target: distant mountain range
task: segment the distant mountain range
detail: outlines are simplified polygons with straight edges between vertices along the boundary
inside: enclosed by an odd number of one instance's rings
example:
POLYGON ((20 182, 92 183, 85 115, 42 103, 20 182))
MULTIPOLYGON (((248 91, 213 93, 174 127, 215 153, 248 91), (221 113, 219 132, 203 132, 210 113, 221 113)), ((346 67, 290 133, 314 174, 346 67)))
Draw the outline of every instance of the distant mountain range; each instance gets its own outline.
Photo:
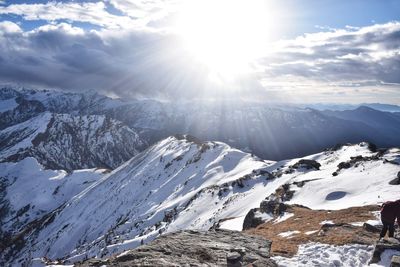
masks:
POLYGON ((381 149, 400 145, 400 113, 381 111, 364 105, 351 110, 321 110, 290 105, 272 105, 233 101, 214 102, 210 101, 162 102, 151 100, 129 100, 113 99, 93 93, 71 93, 43 90, 16 89, 7 87, 0 90, 0 266, 32 266, 44 256, 68 264, 92 257, 102 258, 147 243, 162 234, 184 229, 207 230, 214 227, 240 231, 249 215, 255 223, 272 219, 271 214, 259 212, 266 198, 277 198, 280 191, 283 202, 304 205, 316 209, 338 209, 356 205, 375 204, 397 196, 400 159, 400 148, 381 149))
POLYGON ((377 109, 396 111, 396 106, 377 104, 370 104, 346 111, 330 110, 320 110, 304 107, 278 105, 272 106, 266 104, 228 101, 218 102, 208 101, 162 102, 151 100, 131 100, 113 99, 93 93, 68 93, 59 91, 20 89, 5 87, 0 90, 0 136, 7 137, 12 133, 13 141, 0 143, 0 159, 15 160, 36 154, 42 154, 38 158, 44 166, 71 169, 103 166, 113 168, 155 142, 174 134, 191 134, 201 139, 221 141, 265 159, 277 160, 302 156, 317 152, 340 143, 368 141, 382 147, 400 146, 400 112, 388 112, 377 109), (56 128, 52 128, 51 132, 54 140, 61 136, 67 140, 58 142, 59 149, 59 160, 53 160, 55 154, 50 155, 47 148, 43 148, 41 153, 36 138, 35 149, 10 152, 10 143, 17 147, 17 143, 28 139, 17 136, 29 136, 25 128, 31 128, 28 121, 38 116, 34 121, 45 119, 45 114, 68 114, 63 116, 51 115, 57 121, 61 121, 56 128), (110 155, 94 156, 91 150, 104 148, 106 141, 110 155), (120 142, 108 143, 105 139, 109 134, 117 136, 123 144, 119 147, 120 142), (90 121, 90 133, 84 134, 77 125, 83 125, 90 121), (70 162, 74 159, 84 158, 80 163, 70 162), (116 152, 109 151, 122 151, 118 157, 116 152))
POLYGON ((76 116, 68 114, 58 114, 45 112, 27 120, 6 128, 0 131, 0 161, 18 161, 27 157, 34 157, 44 166, 51 169, 58 169, 71 170, 83 168, 98 167, 113 169, 117 167, 135 155, 144 148, 146 144, 140 140, 136 132, 118 121, 112 119, 103 115, 82 115, 76 116))
POLYGON ((307 107, 319 110, 327 110, 338 111, 351 110, 356 109, 363 106, 366 107, 372 108, 376 110, 387 112, 400 112, 400 106, 391 104, 373 103, 350 104, 325 104, 319 103, 321 104, 308 104, 298 105, 303 107, 307 107))

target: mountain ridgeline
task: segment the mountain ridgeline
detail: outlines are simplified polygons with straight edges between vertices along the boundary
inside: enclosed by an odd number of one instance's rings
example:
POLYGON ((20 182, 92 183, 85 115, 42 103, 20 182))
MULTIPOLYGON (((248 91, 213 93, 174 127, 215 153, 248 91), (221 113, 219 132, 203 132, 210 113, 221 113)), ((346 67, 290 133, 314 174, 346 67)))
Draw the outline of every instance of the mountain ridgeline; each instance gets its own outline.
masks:
MULTIPOLYGON (((203 101, 181 102, 160 102, 152 100, 136 100, 124 101, 120 99, 113 99, 93 93, 72 93, 44 90, 16 89, 5 87, 0 90, 0 101, 2 105, 0 116, 0 136, 18 135, 27 136, 26 128, 31 120, 38 120, 46 112, 54 114, 69 114, 67 115, 53 115, 51 122, 56 122, 56 126, 44 132, 53 135, 69 135, 69 143, 80 147, 69 152, 63 163, 52 159, 55 155, 43 155, 37 144, 28 152, 24 150, 0 157, 9 160, 16 160, 39 153, 41 163, 49 167, 60 167, 68 169, 94 167, 101 166, 114 168, 150 145, 166 137, 179 133, 190 134, 204 140, 218 140, 266 159, 278 160, 309 155, 340 143, 357 143, 363 141, 369 141, 380 147, 400 146, 400 113, 382 111, 363 106, 353 110, 342 111, 318 110, 298 107, 227 101, 223 102, 203 101), (108 151, 123 149, 121 155, 111 152, 111 160, 107 161, 103 155, 96 159, 89 147, 98 146, 106 146, 108 151), (80 136, 76 131, 78 123, 89 123, 86 135, 80 136), (85 154, 84 161, 67 162, 71 156, 81 157, 85 154), (118 142, 108 143, 111 138, 105 141, 106 136, 117 137, 118 142), (122 142, 124 147, 117 147, 122 142)), ((8 150, 9 141, 0 143, 1 151, 8 150)), ((33 140, 38 143, 43 134, 33 140)), ((19 141, 14 138, 13 143, 19 141)))
POLYGON ((281 201, 287 204, 297 204, 316 209, 339 209, 348 207, 377 204, 381 199, 390 199, 399 195, 397 177, 400 170, 400 149, 379 150, 366 143, 340 146, 304 158, 280 161, 266 161, 220 142, 202 142, 190 136, 178 135, 161 140, 111 172, 101 169, 90 169, 71 172, 46 170, 33 158, 29 157, 19 161, 0 163, 1 208, 0 226, 0 265, 31 266, 35 259, 47 258, 69 264, 92 258, 105 258, 150 242, 161 235, 184 230, 195 230, 206 231, 212 229, 242 230, 249 227, 248 221, 260 223, 273 219, 273 214, 256 208, 263 207, 272 199, 281 201))

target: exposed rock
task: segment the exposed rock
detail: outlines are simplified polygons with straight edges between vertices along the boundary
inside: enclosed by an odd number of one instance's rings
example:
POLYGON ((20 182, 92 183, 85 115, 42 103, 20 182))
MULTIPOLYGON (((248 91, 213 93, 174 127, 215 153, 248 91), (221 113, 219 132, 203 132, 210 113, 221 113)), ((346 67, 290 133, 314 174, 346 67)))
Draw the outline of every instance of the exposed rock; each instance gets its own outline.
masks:
POLYGON ((319 170, 321 166, 321 164, 314 160, 304 159, 302 159, 300 160, 292 166, 292 167, 296 169, 299 168, 314 169, 319 170))
POLYGON ((378 148, 376 144, 372 143, 368 143, 368 149, 372 152, 377 152, 378 148))
POLYGON ((398 256, 394 255, 391 260, 391 263, 390 267, 400 267, 400 256, 398 256))
POLYGON ((103 265, 112 266, 231 266, 247 266, 251 264, 254 266, 278 266, 275 262, 269 258, 270 254, 271 242, 261 237, 251 236, 240 232, 223 230, 204 232, 194 231, 182 231, 162 236, 149 244, 142 246, 138 248, 110 258, 106 260, 96 260, 92 259, 76 265, 79 266, 99 266, 103 265))
POLYGON ((262 224, 264 221, 262 218, 258 217, 255 216, 256 212, 257 211, 260 209, 256 208, 254 209, 252 209, 247 213, 243 222, 243 228, 241 229, 245 230, 257 227, 257 226, 262 224))
POLYGON ((286 184, 276 190, 276 192, 261 202, 259 208, 251 209, 246 215, 243 224, 243 230, 254 228, 265 222, 262 218, 256 216, 256 212, 267 214, 271 216, 276 217, 281 216, 286 211, 288 206, 281 201, 286 200, 291 198, 289 197, 284 197, 287 195, 283 192, 282 197, 280 194, 282 190, 285 192, 294 192, 292 191, 288 191, 289 186, 290 185, 286 184))
POLYGON ((274 198, 268 198, 260 203, 260 212, 272 214, 278 216, 283 214, 287 207, 287 206, 278 199, 274 198))
POLYGON ((400 172, 398 172, 397 176, 398 177, 394 179, 389 182, 390 185, 400 185, 400 172))
POLYGON ((374 226, 370 224, 366 223, 364 223, 363 226, 364 229, 370 232, 379 233, 381 231, 381 227, 374 226))
MULTIPOLYGON (((400 251, 400 242, 399 240, 394 238, 391 238, 387 240, 381 240, 376 243, 374 251, 370 264, 379 262, 381 259, 381 255, 384 251, 389 249, 391 250, 395 250, 400 251)), ((393 265, 396 266, 398 265, 393 265)))
POLYGON ((331 175, 335 176, 343 169, 348 169, 352 167, 357 167, 364 162, 373 161, 379 160, 384 153, 383 151, 382 153, 378 153, 375 155, 367 157, 360 155, 354 157, 350 157, 350 160, 345 162, 340 162, 337 167, 339 168, 331 175))

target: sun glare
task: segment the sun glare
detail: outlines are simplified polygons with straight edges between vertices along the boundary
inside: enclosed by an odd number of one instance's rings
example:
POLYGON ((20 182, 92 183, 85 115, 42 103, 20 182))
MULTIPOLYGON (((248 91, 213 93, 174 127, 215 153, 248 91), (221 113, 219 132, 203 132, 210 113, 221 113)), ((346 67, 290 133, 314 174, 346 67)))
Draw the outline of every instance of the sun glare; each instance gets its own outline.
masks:
POLYGON ((178 22, 177 29, 188 51, 199 61, 213 71, 223 75, 242 73, 248 71, 251 61, 262 54, 263 50, 268 42, 273 30, 273 8, 267 1, 257 0, 246 1, 244 0, 188 0, 183 7, 178 22))

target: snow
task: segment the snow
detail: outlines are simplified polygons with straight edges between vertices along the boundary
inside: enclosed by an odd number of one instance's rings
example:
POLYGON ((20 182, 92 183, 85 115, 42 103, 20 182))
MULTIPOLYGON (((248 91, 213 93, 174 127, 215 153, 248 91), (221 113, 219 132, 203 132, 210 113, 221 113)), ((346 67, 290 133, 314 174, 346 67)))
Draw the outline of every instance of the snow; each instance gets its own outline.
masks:
POLYGON ((335 223, 331 220, 325 220, 321 222, 320 221, 320 225, 325 225, 325 224, 329 225, 333 225, 335 223))
POLYGON ((222 229, 238 231, 242 231, 243 227, 243 223, 244 219, 245 216, 241 216, 239 217, 227 220, 224 221, 220 223, 220 227, 218 228, 222 229))
POLYGON ((45 112, 31 119, 16 125, 7 128, 0 131, 0 137, 4 140, 8 140, 7 146, 2 148, 0 152, 0 158, 5 158, 16 153, 20 150, 28 148, 32 146, 32 140, 39 134, 45 132, 48 124, 52 116, 51 113, 45 112))
POLYGON ((11 99, 1 100, 0 103, 0 113, 5 112, 9 110, 12 110, 18 106, 18 104, 15 100, 15 98, 9 98, 11 99))
MULTIPOLYGON (((364 161, 348 169, 342 169, 336 177, 331 174, 337 170, 338 164, 356 156, 371 156, 375 154, 371 152, 362 143, 361 145, 347 146, 338 151, 321 153, 306 158, 312 158, 318 161, 322 165, 319 171, 313 171, 300 174, 295 174, 293 181, 301 181, 314 180, 305 183, 304 187, 298 188, 293 188, 296 190, 292 199, 286 203, 291 204, 298 204, 306 206, 313 209, 325 209, 336 210, 350 207, 370 205, 382 203, 389 200, 397 199, 399 194, 399 189, 395 186, 389 184, 389 181, 396 177, 400 170, 400 166, 395 164, 387 163, 381 160, 364 161)), ((391 154, 386 156, 393 158, 400 159, 400 154, 398 150, 392 150, 391 154)))
POLYGON ((267 222, 273 219, 273 216, 271 214, 259 212, 260 211, 256 211, 254 215, 255 215, 256 218, 259 218, 265 222, 267 222))
POLYGON ((299 249, 297 254, 291 258, 281 257, 282 256, 271 257, 279 264, 277 265, 282 267, 291 266, 305 267, 314 266, 334 267, 341 266, 367 266, 373 252, 373 247, 364 245, 352 244, 341 246, 336 246, 318 243, 308 243, 299 246, 299 249))
POLYGON ((381 226, 382 224, 381 220, 367 220, 366 223, 374 226, 381 226))
MULTIPOLYGON (((28 157, 16 163, 0 163, 0 171, 1 175, 8 186, 6 188, 6 199, 9 204, 10 211, 18 211, 29 205, 29 209, 23 214, 26 220, 25 224, 55 209, 80 192, 90 184, 100 178, 103 174, 101 169, 91 169, 75 171, 69 174, 62 170, 44 170, 42 166, 34 158, 28 157)), ((10 217, 3 220, 5 222, 2 226, 3 230, 11 229, 13 223, 20 219, 9 214, 10 217)))
POLYGON ((301 232, 296 230, 294 231, 288 231, 277 234, 279 235, 277 236, 289 238, 296 234, 302 233, 301 232))
POLYGON ((354 226, 360 227, 364 225, 364 222, 352 222, 354 223, 349 223, 354 226))
POLYGON ((311 230, 313 231, 308 231, 304 233, 307 235, 311 235, 318 232, 320 230, 311 230))
MULTIPOLYGON (((155 144, 108 174, 100 175, 84 184, 79 183, 86 172, 78 171, 72 174, 82 177, 68 182, 63 190, 67 195, 55 201, 50 193, 69 176, 61 171, 50 171, 47 175, 40 174, 44 178, 32 178, 40 181, 35 189, 33 182, 21 185, 22 191, 14 190, 18 202, 12 204, 19 209, 32 198, 39 207, 49 210, 66 201, 52 222, 35 237, 30 253, 35 257, 46 255, 51 258, 67 257, 72 262, 88 257, 103 257, 137 247, 143 242, 149 242, 161 234, 184 229, 207 230, 219 221, 222 229, 241 230, 244 218, 250 209, 258 208, 261 202, 283 184, 290 183, 290 189, 295 191, 293 197, 288 203, 305 205, 315 209, 336 209, 369 204, 376 204, 399 195, 398 188, 387 183, 400 170, 399 166, 378 160, 363 162, 356 166, 340 171, 337 176, 331 176, 339 163, 358 155, 369 156, 374 155, 364 144, 344 147, 337 151, 320 153, 306 157, 321 162, 321 170, 308 170, 304 168, 282 174, 280 177, 271 180, 253 170, 276 171, 279 166, 284 171, 300 159, 271 162, 264 161, 219 142, 207 142, 199 144, 170 137, 155 144), (30 186, 35 191, 34 195, 21 196, 21 192, 29 190, 30 186), (307 181, 303 186, 297 186, 292 182, 307 181), (40 187, 45 194, 41 195, 40 187), (70 187, 75 183, 76 187, 70 187)), ((362 266, 365 256, 369 259, 371 247, 355 245, 337 247, 320 244, 309 244, 301 247, 296 259, 304 266, 311 266, 315 260, 315 266, 334 266, 340 263, 342 254, 349 257, 343 260, 343 266, 362 266), (309 256, 313 252, 317 252, 315 257, 309 256), (324 249, 329 251, 325 256, 324 249)), ((22 170, 39 167, 28 160, 26 168, 21 168, 21 173, 15 172, 15 177, 28 177, 29 172, 22 170)), ((280 223, 295 215, 287 212, 273 222, 280 223)), ((270 215, 257 212, 256 215, 266 221, 273 219, 270 215)), ((392 149, 388 157, 399 159, 399 151, 392 149)), ((292 259, 279 258, 283 266, 293 266, 289 264, 292 259)), ((294 235, 295 231, 280 233, 289 238, 294 235)), ((334 223, 329 220, 321 223, 334 223)))
POLYGON ((222 218, 237 218, 233 221, 227 221, 225 227, 240 230, 244 217, 251 208, 258 207, 261 201, 276 190, 284 180, 268 180, 265 176, 253 173, 253 170, 274 168, 274 164, 264 161, 219 142, 208 142, 201 145, 172 137, 161 141, 135 157, 74 196, 60 212, 51 224, 39 233, 36 245, 32 249, 33 256, 41 256, 45 250, 50 259, 67 256, 72 261, 78 260, 84 256, 95 256, 108 255, 136 247, 143 241, 148 243, 163 232, 171 232, 183 229, 194 229, 207 230, 222 218), (106 246, 104 237, 112 228, 111 242, 106 246), (171 214, 171 221, 165 220, 167 214, 171 214), (82 244, 81 239, 87 240, 82 244), (202 149, 203 145, 209 148, 202 149))
POLYGON ((282 222, 294 216, 294 214, 292 213, 284 212, 284 214, 280 216, 272 222, 275 224, 281 223, 282 222))

